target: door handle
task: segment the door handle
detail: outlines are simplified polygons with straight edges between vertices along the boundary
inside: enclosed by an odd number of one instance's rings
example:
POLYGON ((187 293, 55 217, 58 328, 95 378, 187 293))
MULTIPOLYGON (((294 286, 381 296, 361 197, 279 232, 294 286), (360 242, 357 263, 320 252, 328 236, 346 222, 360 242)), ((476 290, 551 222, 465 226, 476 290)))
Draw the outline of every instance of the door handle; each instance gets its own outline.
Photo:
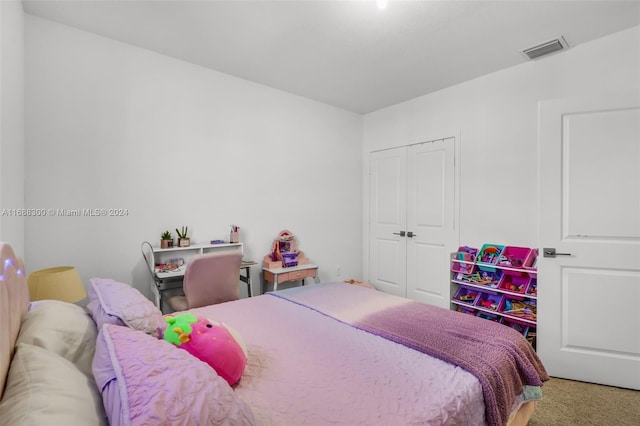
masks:
POLYGON ((398 233, 394 232, 393 234, 396 235, 400 235, 398 236, 404 237, 405 235, 405 231, 401 231, 398 233))
POLYGON ((557 256, 570 256, 573 254, 569 253, 558 253, 555 248, 543 248, 543 257, 551 258, 555 258, 557 256))
POLYGON ((411 231, 408 231, 407 233, 407 237, 410 238, 416 237, 418 236, 411 231))

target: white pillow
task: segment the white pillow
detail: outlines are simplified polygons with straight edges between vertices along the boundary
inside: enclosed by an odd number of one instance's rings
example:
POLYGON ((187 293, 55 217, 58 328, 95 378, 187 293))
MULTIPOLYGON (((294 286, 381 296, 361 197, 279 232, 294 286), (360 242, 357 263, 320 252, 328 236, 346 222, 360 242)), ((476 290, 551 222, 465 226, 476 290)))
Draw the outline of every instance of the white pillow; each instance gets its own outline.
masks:
POLYGON ((97 335, 97 328, 89 313, 77 305, 55 300, 45 300, 32 303, 30 309, 23 317, 20 332, 16 343, 24 343, 34 345, 55 353, 73 363, 79 370, 92 377, 92 362, 94 354, 97 335))
POLYGON ((15 354, 8 373, 5 391, 0 406, 0 417, 2 424, 11 425, 108 425, 100 396, 94 381, 79 370, 70 362, 54 353, 36 346, 21 343, 17 345, 15 354))

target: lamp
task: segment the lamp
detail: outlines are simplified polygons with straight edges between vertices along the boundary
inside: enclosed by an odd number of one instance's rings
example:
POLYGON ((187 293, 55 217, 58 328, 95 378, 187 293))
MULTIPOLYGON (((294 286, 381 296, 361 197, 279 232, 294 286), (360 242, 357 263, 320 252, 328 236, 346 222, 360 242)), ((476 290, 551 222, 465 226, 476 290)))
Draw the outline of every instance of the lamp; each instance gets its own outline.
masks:
POLYGON ((72 303, 78 302, 86 297, 86 293, 78 273, 74 267, 68 266, 61 266, 36 271, 30 274, 28 278, 28 284, 31 300, 34 301, 46 299, 52 299, 72 303))

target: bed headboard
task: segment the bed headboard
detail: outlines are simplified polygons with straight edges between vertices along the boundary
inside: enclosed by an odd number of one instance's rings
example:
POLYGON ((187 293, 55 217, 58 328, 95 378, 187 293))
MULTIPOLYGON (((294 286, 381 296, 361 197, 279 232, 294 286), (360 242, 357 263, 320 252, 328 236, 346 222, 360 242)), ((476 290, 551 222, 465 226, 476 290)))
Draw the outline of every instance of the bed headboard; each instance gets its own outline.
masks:
POLYGON ((22 316, 27 310, 29 305, 29 294, 24 266, 22 260, 16 257, 13 250, 9 244, 0 242, 0 346, 0 399, 2 398, 6 377, 14 350, 15 343, 18 335, 22 316))

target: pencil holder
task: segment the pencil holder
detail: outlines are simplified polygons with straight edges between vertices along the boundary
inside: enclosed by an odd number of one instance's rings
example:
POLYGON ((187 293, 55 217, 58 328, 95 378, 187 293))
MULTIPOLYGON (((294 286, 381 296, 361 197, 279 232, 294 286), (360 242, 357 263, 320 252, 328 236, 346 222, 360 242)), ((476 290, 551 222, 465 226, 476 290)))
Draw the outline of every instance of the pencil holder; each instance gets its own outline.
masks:
POLYGON ((239 241, 239 232, 237 231, 233 231, 231 232, 230 233, 230 243, 238 243, 239 241))

